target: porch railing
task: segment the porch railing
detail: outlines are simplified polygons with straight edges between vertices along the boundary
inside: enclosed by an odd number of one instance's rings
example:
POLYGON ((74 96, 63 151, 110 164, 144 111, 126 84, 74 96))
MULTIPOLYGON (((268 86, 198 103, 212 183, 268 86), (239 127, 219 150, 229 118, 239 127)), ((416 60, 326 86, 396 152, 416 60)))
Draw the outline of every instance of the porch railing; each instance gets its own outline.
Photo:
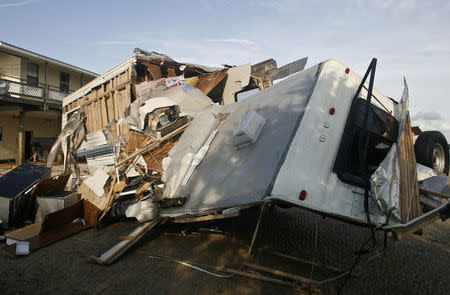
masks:
POLYGON ((40 84, 39 86, 35 86, 29 85, 27 83, 9 80, 4 79, 0 79, 0 94, 2 93, 23 96, 25 97, 40 98, 44 100, 46 93, 47 95, 47 99, 62 102, 63 98, 70 93, 60 91, 56 88, 49 85, 40 84))

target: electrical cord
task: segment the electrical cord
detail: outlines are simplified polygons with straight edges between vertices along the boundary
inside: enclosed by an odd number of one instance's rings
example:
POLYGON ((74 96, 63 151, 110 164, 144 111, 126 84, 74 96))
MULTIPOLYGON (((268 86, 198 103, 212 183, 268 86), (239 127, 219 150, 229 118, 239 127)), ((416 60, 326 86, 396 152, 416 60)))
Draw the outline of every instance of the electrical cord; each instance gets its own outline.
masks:
POLYGON ((342 291, 354 269, 359 262, 363 254, 366 254, 370 252, 364 251, 364 249, 368 242, 372 240, 373 233, 374 229, 373 231, 372 229, 371 234, 367 240, 363 243, 359 251, 358 250, 358 255, 355 260, 353 264, 350 268, 348 272, 347 272, 343 274, 347 274, 344 281, 341 286, 337 293, 337 295, 340 295, 342 291))

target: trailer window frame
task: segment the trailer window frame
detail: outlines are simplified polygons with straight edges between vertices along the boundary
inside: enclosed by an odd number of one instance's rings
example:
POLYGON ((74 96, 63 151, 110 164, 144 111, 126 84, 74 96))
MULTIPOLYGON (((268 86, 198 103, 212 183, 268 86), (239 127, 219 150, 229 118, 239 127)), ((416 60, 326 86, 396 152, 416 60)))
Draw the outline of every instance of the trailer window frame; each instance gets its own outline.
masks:
POLYGON ((333 169, 342 182, 364 187, 367 183, 371 175, 386 156, 392 146, 396 141, 398 130, 398 121, 389 113, 370 103, 368 119, 369 123, 366 131, 363 126, 364 116, 363 111, 369 102, 365 99, 360 97, 353 100, 349 113, 333 169), (361 147, 361 142, 365 132, 369 138, 367 151, 367 164, 361 165, 361 160, 363 151, 361 147), (360 167, 367 167, 366 170, 360 167))

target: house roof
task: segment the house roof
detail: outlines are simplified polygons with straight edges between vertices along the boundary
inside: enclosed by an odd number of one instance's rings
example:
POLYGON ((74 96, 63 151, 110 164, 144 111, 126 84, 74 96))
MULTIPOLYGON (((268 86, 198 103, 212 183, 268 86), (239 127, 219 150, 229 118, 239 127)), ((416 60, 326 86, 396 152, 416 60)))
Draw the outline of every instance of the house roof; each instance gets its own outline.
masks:
POLYGON ((64 62, 42 55, 10 44, 2 41, 0 41, 0 50, 26 58, 37 59, 59 67, 65 68, 65 69, 76 72, 81 73, 88 76, 94 77, 98 76, 98 74, 64 62))

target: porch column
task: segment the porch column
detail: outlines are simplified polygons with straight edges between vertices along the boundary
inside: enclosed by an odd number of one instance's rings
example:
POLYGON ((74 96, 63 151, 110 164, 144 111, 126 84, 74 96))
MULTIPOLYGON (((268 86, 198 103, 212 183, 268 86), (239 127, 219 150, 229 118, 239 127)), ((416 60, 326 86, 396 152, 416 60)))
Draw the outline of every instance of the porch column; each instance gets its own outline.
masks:
POLYGON ((47 99, 48 101, 49 96, 49 92, 48 77, 47 79, 48 73, 48 64, 46 61, 44 64, 44 91, 43 95, 44 101, 43 109, 44 111, 48 110, 47 99))
POLYGON ((24 159, 25 147, 24 139, 25 141, 25 113, 24 111, 20 111, 19 116, 19 123, 18 142, 18 148, 17 161, 19 165, 23 163, 24 159))

